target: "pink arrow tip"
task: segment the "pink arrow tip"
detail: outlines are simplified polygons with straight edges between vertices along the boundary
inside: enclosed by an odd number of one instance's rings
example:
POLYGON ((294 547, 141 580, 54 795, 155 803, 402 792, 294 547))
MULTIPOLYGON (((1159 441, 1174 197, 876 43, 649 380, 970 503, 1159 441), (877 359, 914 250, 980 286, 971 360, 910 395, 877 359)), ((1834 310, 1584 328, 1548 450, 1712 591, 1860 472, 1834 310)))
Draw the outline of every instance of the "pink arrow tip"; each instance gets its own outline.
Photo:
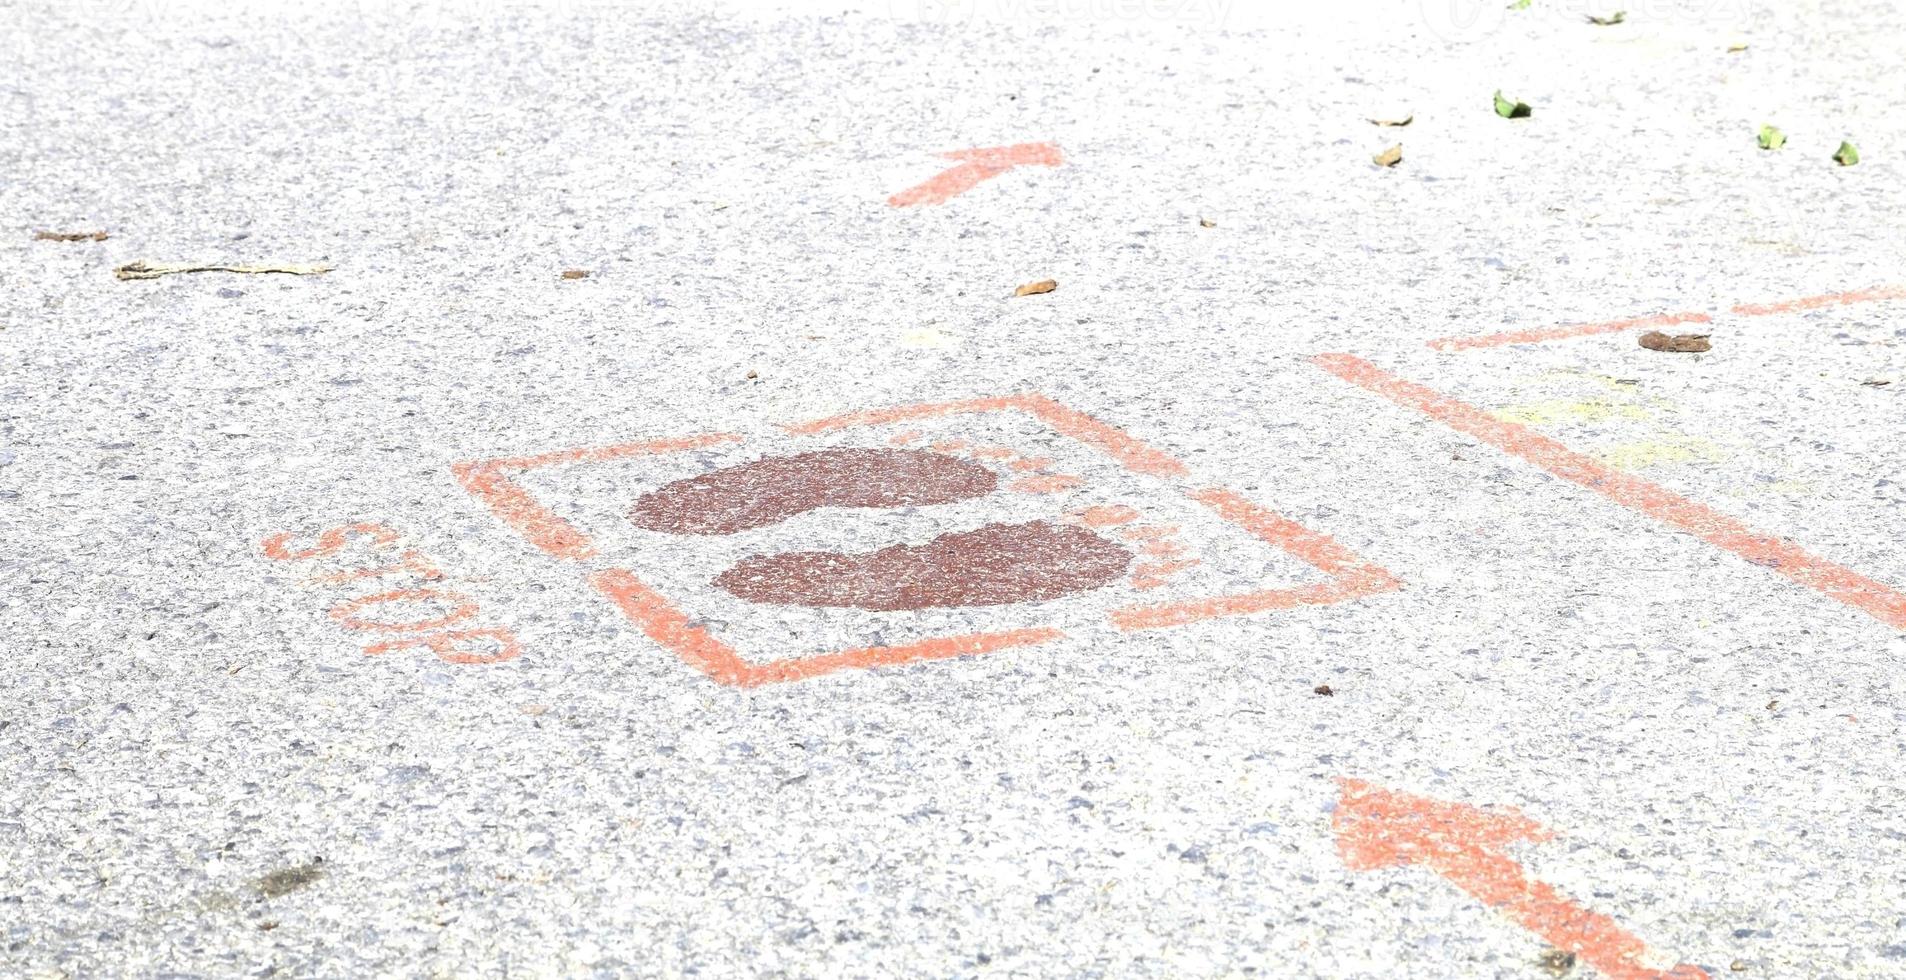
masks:
POLYGON ((887 202, 894 207, 940 204, 1018 166, 1059 166, 1064 162, 1063 153, 1054 143, 1041 142, 952 151, 940 154, 944 158, 961 162, 920 184, 895 194, 887 202))
POLYGON ((1554 835, 1514 809, 1486 810, 1464 804, 1438 801, 1382 788, 1361 780, 1341 779, 1341 798, 1331 820, 1345 863, 1356 871, 1420 862, 1426 858, 1455 851, 1497 850, 1508 844, 1549 840, 1554 835))

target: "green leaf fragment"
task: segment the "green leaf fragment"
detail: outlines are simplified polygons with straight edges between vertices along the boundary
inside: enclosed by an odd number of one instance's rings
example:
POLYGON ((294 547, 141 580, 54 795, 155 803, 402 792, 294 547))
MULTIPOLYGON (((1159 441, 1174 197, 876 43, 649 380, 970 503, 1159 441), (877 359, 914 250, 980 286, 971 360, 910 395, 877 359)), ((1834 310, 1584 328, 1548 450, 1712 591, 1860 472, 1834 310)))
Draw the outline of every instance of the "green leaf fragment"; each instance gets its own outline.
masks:
POLYGON ((1530 9, 1532 0, 1513 0, 1515 1, 1507 5, 1507 9, 1518 10, 1530 9))
POLYGON ((1494 94, 1494 107, 1497 114, 1505 119, 1524 118, 1532 116, 1532 108, 1524 102, 1507 100, 1499 89, 1494 94))
POLYGON ((1860 162, 1860 156, 1856 147, 1848 141, 1843 141, 1834 155, 1832 159, 1842 166, 1851 166, 1860 162))
POLYGON ((1762 125, 1758 135, 1758 146, 1764 150, 1777 150, 1784 146, 1786 139, 1786 135, 1773 125, 1762 125))

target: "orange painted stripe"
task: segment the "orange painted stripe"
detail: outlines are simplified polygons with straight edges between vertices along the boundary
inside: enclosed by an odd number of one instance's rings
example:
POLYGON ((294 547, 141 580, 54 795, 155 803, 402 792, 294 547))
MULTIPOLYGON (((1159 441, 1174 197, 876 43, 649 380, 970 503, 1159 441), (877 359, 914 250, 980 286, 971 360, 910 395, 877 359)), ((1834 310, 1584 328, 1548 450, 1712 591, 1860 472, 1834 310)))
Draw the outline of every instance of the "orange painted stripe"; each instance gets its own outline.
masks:
POLYGON ((1768 304, 1738 304, 1731 309, 1736 314, 1747 316, 1769 315, 1815 309, 1832 306, 1901 299, 1906 298, 1906 287, 1880 287, 1872 289, 1833 293, 1768 304))
POLYGON ((1329 537, 1257 505, 1228 488, 1212 487, 1190 494, 1192 499, 1217 511, 1221 517, 1250 531, 1253 535, 1274 545, 1325 573, 1340 578, 1374 577, 1390 580, 1388 573, 1364 560, 1329 537))
POLYGON ((729 685, 744 684, 750 668, 732 648, 701 627, 694 625, 678 607, 625 570, 610 569, 590 575, 589 582, 607 597, 652 640, 673 652, 685 662, 717 682, 729 685))
POLYGON ((740 658, 731 647, 691 621, 676 605, 625 570, 611 569, 590 575, 590 583, 612 601, 646 635, 713 680, 726 685, 747 687, 806 679, 849 668, 867 668, 993 652, 997 650, 1042 643, 1064 637, 1062 629, 1038 628, 937 637, 910 644, 853 649, 803 658, 791 658, 753 666, 740 658))
POLYGON ((783 427, 792 435, 812 435, 855 427, 877 425, 957 414, 989 412, 1016 409, 1031 414, 1059 433, 1101 449, 1132 472, 1161 477, 1181 477, 1187 472, 1183 464, 1120 430, 1039 394, 1022 394, 852 412, 783 427))
POLYGON ((1086 509, 1079 516, 1084 523, 1092 527, 1105 527, 1126 523, 1138 519, 1141 515, 1136 509, 1123 505, 1098 505, 1086 509))
POLYGON ((1328 537, 1257 505, 1228 488, 1210 487, 1190 494, 1191 498, 1217 511, 1222 517, 1332 577, 1332 582, 1191 600, 1161 605, 1125 607, 1110 614, 1115 625, 1130 630, 1175 626, 1214 618, 1345 601, 1399 588, 1401 584, 1387 571, 1364 560, 1328 537))
POLYGON ((1121 430, 1039 394, 1027 394, 1016 397, 1017 406, 1041 419, 1059 433, 1089 444, 1112 456, 1127 469, 1140 474, 1162 477, 1182 477, 1188 472, 1182 463, 1121 430))
POLYGON ((428 588, 394 590, 344 601, 330 609, 329 614, 342 625, 350 629, 398 632, 419 632, 436 629, 461 621, 479 613, 479 605, 473 598, 458 592, 428 588), (367 619, 358 614, 368 607, 393 602, 422 601, 436 599, 455 603, 455 609, 436 618, 412 622, 390 622, 367 619))
POLYGON ((695 449, 742 441, 737 435, 718 433, 627 443, 605 447, 565 450, 524 457, 509 457, 453 464, 452 473, 469 493, 538 548, 556 557, 577 560, 593 557, 596 552, 588 537, 543 505, 513 480, 510 473, 548 466, 584 462, 598 462, 695 449))
POLYGON ((365 646, 363 650, 366 656, 379 656, 395 650, 418 646, 425 646, 446 663, 473 665, 499 663, 515 659, 521 655, 520 641, 509 628, 485 628, 481 629, 444 631, 386 641, 365 646), (487 639, 495 641, 498 649, 493 653, 475 653, 459 647, 459 642, 473 639, 487 639))
POLYGON ((781 660, 752 668, 744 683, 748 686, 805 679, 844 669, 877 667, 987 653, 1009 648, 1039 644, 1062 638, 1066 634, 1058 628, 1030 628, 998 632, 939 637, 904 645, 853 649, 805 658, 781 660))
POLYGON ((1133 588, 1143 590, 1153 589, 1166 584, 1167 578, 1183 570, 1202 564, 1200 559, 1139 563, 1133 567, 1130 580, 1133 588))
POLYGON ((1110 615, 1114 624, 1124 630, 1149 629, 1183 625, 1216 618, 1295 608, 1304 605, 1326 605, 1358 597, 1363 592, 1337 582, 1295 588, 1268 590, 1153 606, 1131 607, 1116 610, 1110 615))
POLYGON ((291 550, 289 543, 294 535, 289 531, 269 536, 260 543, 263 553, 269 558, 282 561, 304 560, 331 555, 342 549, 347 542, 359 535, 368 536, 374 548, 382 549, 396 542, 402 536, 395 530, 375 523, 362 522, 330 528, 320 534, 317 545, 309 549, 291 550))
POLYGON ((514 481, 502 468, 490 463, 465 463, 452 465, 452 473, 470 494, 490 509, 493 514, 517 531, 539 549, 555 557, 578 560, 594 556, 596 551, 583 534, 544 506, 514 481))
POLYGON ((1646 327, 1668 326, 1689 323, 1710 323, 1712 318, 1707 314, 1696 312, 1657 315, 1612 321, 1523 330, 1477 336, 1440 338, 1428 342, 1426 346, 1443 351, 1455 351, 1548 341, 1619 332, 1646 327))
POLYGON ((1536 465, 1551 474, 1597 492, 1613 502, 1643 514, 1863 612, 1895 628, 1906 629, 1906 594, 1830 561, 1812 555, 1795 544, 1753 530, 1737 520, 1655 484, 1613 468, 1516 423, 1500 421, 1483 410, 1388 373, 1365 360, 1345 353, 1314 356, 1313 363, 1342 379, 1425 414, 1457 430, 1536 465))
POLYGON ((1521 864, 1502 852, 1512 844, 1552 840, 1552 833, 1514 809, 1488 810, 1389 791, 1360 780, 1343 779, 1341 799, 1330 818, 1342 858, 1353 871, 1404 865, 1423 864, 1489 907, 1494 908, 1554 946, 1573 953, 1610 980, 1707 980, 1709 973, 1685 963, 1663 971, 1647 966, 1648 945, 1607 915, 1586 908, 1544 882, 1530 878, 1521 864))
POLYGON ((383 566, 345 571, 315 576, 310 581, 315 584, 340 584, 370 578, 375 578, 406 571, 426 580, 438 580, 445 577, 439 568, 424 554, 413 549, 402 553, 399 561, 383 566))
POLYGON ((689 436, 633 442, 602 447, 569 449, 528 456, 496 458, 463 465, 485 466, 510 470, 528 470, 552 465, 583 462, 599 462, 696 449, 742 441, 740 436, 723 433, 710 433, 689 436))
POLYGON ((1064 162, 1060 148, 1050 143, 1027 143, 1016 145, 956 151, 940 154, 944 158, 961 162, 920 184, 892 195, 887 201, 891 206, 900 207, 940 204, 970 190, 986 180, 999 176, 1021 165, 1059 166, 1064 162))
POLYGON ((1061 492, 1083 485, 1083 480, 1075 476, 1059 474, 1020 479, 1008 484, 1006 489, 1017 492, 1039 494, 1061 492))
POLYGON ((792 435, 813 435, 850 428, 885 424, 959 414, 1001 411, 1018 408, 1017 396, 999 396, 938 403, 928 403, 858 411, 790 425, 782 427, 792 435))

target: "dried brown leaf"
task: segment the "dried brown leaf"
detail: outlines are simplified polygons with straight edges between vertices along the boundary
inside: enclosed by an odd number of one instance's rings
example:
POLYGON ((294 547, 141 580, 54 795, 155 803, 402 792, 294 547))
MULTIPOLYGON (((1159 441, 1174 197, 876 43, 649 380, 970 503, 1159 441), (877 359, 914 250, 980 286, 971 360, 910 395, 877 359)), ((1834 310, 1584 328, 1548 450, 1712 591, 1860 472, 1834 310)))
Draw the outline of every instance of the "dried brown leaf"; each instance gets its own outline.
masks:
POLYGON ((1381 127, 1405 127, 1410 125, 1414 118, 1413 113, 1399 120, 1395 120, 1372 118, 1367 119, 1372 124, 1381 127))
POLYGON ((82 232, 56 232, 43 230, 35 232, 34 239, 42 241, 71 242, 91 241, 96 242, 108 240, 109 236, 106 231, 82 232))
POLYGON ((1691 334, 1671 335, 1656 331, 1651 331, 1639 337, 1639 346, 1654 351, 1686 353, 1708 352, 1711 348, 1708 334, 1691 334))
POLYGON ((577 280, 589 277, 590 271, 579 269, 570 269, 561 272, 561 278, 565 280, 577 280))
POLYGON ((1388 168, 1396 166, 1403 159, 1401 143, 1392 146, 1373 157, 1373 162, 1377 165, 1388 168))
POLYGON ((1046 279, 1021 285, 1014 290, 1014 297, 1020 297, 1054 292, 1058 285, 1056 280, 1046 279))

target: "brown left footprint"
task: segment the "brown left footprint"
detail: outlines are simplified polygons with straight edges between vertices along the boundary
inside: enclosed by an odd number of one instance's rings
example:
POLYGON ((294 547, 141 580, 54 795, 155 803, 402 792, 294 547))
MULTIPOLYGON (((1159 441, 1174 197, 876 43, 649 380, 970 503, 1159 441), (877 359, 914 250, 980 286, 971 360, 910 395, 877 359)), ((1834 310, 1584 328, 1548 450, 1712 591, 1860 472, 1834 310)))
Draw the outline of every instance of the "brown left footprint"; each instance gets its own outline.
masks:
POLYGON ((815 607, 845 607, 881 611, 996 605, 1050 600, 1104 586, 1123 576, 1134 555, 1124 547, 1081 527, 1038 521, 1016 525, 992 524, 971 531, 943 534, 922 545, 895 545, 868 553, 796 552, 748 557, 717 577, 714 584, 733 595, 752 602, 815 607))

